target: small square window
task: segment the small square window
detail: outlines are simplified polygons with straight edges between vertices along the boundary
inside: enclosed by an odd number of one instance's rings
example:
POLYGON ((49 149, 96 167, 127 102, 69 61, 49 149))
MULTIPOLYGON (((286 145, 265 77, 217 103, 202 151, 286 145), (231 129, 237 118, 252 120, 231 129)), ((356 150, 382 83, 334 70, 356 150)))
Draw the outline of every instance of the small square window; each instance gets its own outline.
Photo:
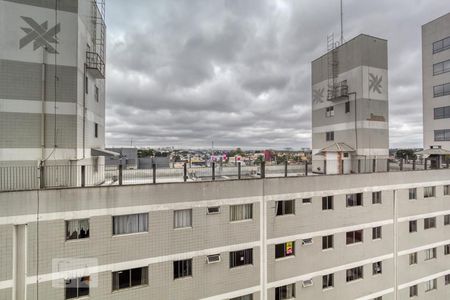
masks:
POLYGON ((327 274, 329 275, 325 275, 321 278, 323 279, 323 284, 322 288, 325 289, 331 288, 334 287, 334 274, 327 274))
POLYGON ((417 232, 417 221, 415 220, 411 220, 413 221, 409 221, 409 231, 410 233, 417 232))
POLYGON ((192 259, 186 259, 188 260, 184 260, 174 261, 173 266, 174 264, 174 279, 176 279, 186 277, 191 277, 192 275, 192 259))
POLYGON ((424 187, 424 198, 428 198, 435 197, 435 187, 424 187))
POLYGON ((450 215, 445 215, 444 218, 444 224, 445 226, 450 225, 450 215))
POLYGON ((383 274, 382 273, 382 262, 381 261, 373 263, 373 275, 383 274))
POLYGON ((409 264, 412 265, 417 264, 417 252, 416 252, 409 254, 409 264))
POLYGON ((449 255, 450 253, 450 244, 446 244, 448 245, 444 245, 444 255, 449 255))
POLYGON ((426 249, 425 252, 425 260, 427 260, 436 259, 437 257, 437 253, 436 248, 432 248, 430 249, 426 249))
POLYGON ((410 188, 409 191, 409 200, 416 200, 417 198, 417 189, 415 188, 410 188))
POLYGON ((382 195, 381 191, 377 191, 379 192, 373 192, 372 195, 372 203, 375 204, 381 204, 382 202, 382 195))
POLYGON ((287 215, 291 215, 295 214, 295 200, 288 200, 284 201, 276 201, 276 215, 278 216, 287 215))
POLYGON ((285 257, 294 256, 295 254, 295 241, 292 241, 284 243, 275 245, 275 258, 281 258, 285 257))
POLYGON ((424 221, 424 228, 425 230, 433 228, 436 228, 436 217, 432 217, 428 218, 425 218, 424 221))
POLYGON ((350 111, 350 103, 348 100, 345 104, 345 113, 349 113, 350 111))
POLYGON ((449 285, 450 283, 450 274, 446 274, 448 275, 445 275, 444 279, 445 281, 445 285, 449 285))
POLYGON ((311 204, 312 202, 312 198, 303 198, 302 201, 303 204, 311 204))
POLYGON ((322 197, 322 210, 333 210, 333 196, 325 196, 327 197, 322 197))
POLYGON ((216 214, 220 213, 220 206, 215 206, 213 207, 208 207, 207 210, 207 214, 216 214))
POLYGON ((410 298, 418 296, 418 286, 416 285, 412 285, 414 286, 410 286, 409 290, 409 294, 410 298))
POLYGON ((374 240, 383 238, 382 237, 382 227, 380 226, 378 227, 376 227, 372 228, 372 239, 374 240))
POLYGON ((323 236, 322 239, 322 249, 324 250, 329 249, 333 249, 334 239, 333 235, 329 235, 327 236, 323 236))
POLYGON ((445 197, 446 196, 450 195, 450 185, 445 185, 443 189, 443 193, 445 197))
POLYGON ((192 227, 192 209, 185 209, 183 210, 175 210, 174 213, 174 228, 187 228, 192 227))

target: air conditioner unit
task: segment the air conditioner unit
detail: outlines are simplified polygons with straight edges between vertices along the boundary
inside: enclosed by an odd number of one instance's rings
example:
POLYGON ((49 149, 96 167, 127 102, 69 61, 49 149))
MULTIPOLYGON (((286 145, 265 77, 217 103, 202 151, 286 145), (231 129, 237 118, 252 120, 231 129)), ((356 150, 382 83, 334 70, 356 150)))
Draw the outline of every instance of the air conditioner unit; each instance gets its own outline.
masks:
POLYGON ((221 261, 221 257, 220 254, 215 254, 213 255, 208 255, 206 259, 206 262, 209 264, 217 263, 221 261))
POLYGON ((308 239, 303 239, 302 241, 302 245, 309 245, 313 244, 313 239, 311 238, 306 238, 308 239))
POLYGON ((306 288, 307 287, 313 286, 313 280, 311 279, 306 280, 302 281, 302 286, 306 288))

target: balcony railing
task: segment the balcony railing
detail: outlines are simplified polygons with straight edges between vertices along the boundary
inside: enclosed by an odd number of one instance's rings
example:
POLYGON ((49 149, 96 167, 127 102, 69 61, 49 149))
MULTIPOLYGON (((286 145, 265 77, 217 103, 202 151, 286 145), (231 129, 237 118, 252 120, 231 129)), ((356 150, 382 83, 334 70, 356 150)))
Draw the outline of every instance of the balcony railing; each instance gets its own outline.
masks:
POLYGON ((100 79, 104 79, 105 77, 105 64, 102 58, 98 53, 94 52, 86 52, 86 67, 87 69, 95 78, 100 79))
POLYGON ((339 84, 333 87, 328 91, 328 101, 337 101, 341 100, 348 99, 349 93, 349 88, 345 80, 339 84))

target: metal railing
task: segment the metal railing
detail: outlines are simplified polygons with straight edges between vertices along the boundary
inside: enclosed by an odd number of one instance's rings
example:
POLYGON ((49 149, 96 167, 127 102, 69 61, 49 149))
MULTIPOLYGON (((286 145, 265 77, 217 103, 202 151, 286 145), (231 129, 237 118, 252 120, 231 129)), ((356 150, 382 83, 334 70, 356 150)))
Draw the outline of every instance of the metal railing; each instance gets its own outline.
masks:
POLYGON ((0 191, 32 190, 36 189, 97 186, 104 186, 182 182, 213 181, 285 177, 317 176, 335 174, 348 174, 382 172, 412 171, 442 168, 449 168, 449 161, 440 165, 436 165, 427 160, 420 161, 359 159, 351 161, 351 167, 331 161, 318 163, 312 162, 269 164, 265 162, 256 165, 246 166, 239 164, 232 166, 213 162, 209 167, 192 167, 185 163, 182 168, 158 168, 154 163, 151 169, 126 169, 122 166, 94 165, 62 165, 30 166, 0 166, 0 191))

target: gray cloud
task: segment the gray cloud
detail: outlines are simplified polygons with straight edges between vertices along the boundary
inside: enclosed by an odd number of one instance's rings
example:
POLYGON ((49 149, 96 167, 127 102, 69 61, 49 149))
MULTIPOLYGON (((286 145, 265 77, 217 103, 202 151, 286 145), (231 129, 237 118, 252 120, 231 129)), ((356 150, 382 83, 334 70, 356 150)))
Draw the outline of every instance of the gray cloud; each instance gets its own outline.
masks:
MULTIPOLYGON (((107 64, 107 145, 129 145, 131 138, 136 146, 209 146, 213 139, 218 146, 235 147, 298 147, 310 146, 310 61, 323 54, 326 49, 326 35, 339 30, 338 1, 326 1, 214 0, 210 1, 190 0, 121 1, 110 0, 107 9, 108 41, 107 64)), ((391 146, 422 146, 421 86, 421 25, 448 10, 448 2, 443 0, 423 0, 377 1, 345 0, 345 21, 346 37, 350 38, 362 32, 389 39, 390 113, 391 146)))

